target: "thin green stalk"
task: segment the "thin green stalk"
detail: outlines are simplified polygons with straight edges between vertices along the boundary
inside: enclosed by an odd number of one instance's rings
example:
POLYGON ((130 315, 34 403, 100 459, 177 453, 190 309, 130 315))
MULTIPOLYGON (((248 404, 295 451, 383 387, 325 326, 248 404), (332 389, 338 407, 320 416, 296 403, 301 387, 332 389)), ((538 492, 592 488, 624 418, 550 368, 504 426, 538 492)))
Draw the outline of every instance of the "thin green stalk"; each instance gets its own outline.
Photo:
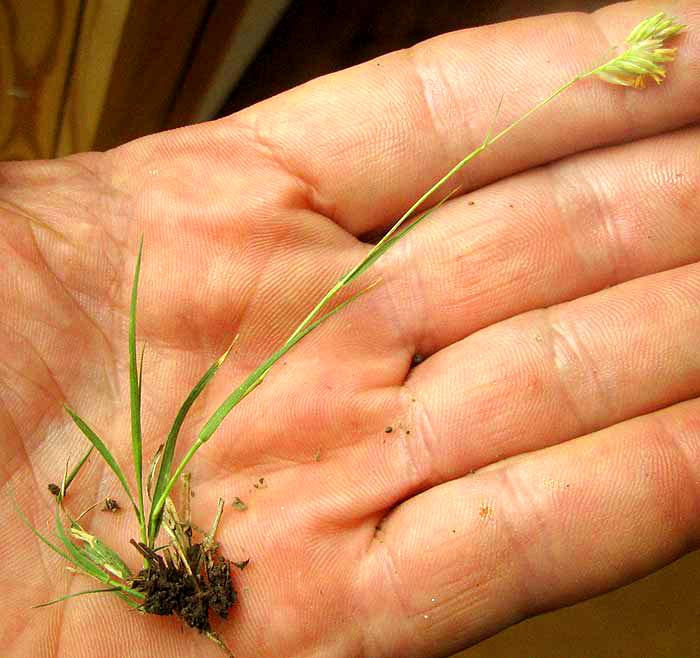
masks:
MULTIPOLYGON (((238 336, 236 336, 225 352, 209 368, 194 387, 180 408, 163 447, 157 481, 152 496, 153 501, 158 501, 162 497, 170 476, 170 470, 179 433, 186 416, 193 404, 227 358, 238 336)), ((148 521, 148 533, 149 541, 148 545, 152 548, 162 520, 160 509, 156 510, 152 504, 148 521)))
POLYGON ((136 311, 138 287, 142 255, 143 237, 140 242, 131 294, 128 343, 129 343, 131 428, 132 438, 132 452, 137 490, 138 511, 137 515, 141 533, 141 539, 145 544, 147 541, 147 532, 145 517, 143 486, 142 463, 141 402, 141 381, 140 372, 137 363, 136 338, 136 311))

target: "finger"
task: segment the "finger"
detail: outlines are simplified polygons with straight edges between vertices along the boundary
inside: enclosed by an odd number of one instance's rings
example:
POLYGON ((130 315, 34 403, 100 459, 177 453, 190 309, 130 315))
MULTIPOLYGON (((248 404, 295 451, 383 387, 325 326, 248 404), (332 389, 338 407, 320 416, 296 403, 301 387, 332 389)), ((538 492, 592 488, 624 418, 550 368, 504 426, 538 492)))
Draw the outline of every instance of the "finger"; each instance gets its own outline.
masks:
POLYGON ((528 616, 566 605, 625 584, 662 566, 696 547, 700 538, 697 510, 700 454, 700 402, 693 400, 558 446, 516 458, 480 472, 436 487, 402 504, 384 521, 360 569, 359 593, 369 602, 364 610, 365 652, 377 656, 410 655, 445 656, 528 616))
POLYGON ((597 149, 493 184, 464 198, 451 201, 423 224, 379 264, 385 284, 377 293, 385 304, 381 320, 397 328, 383 349, 415 351, 425 356, 495 322, 532 309, 558 304, 634 278, 694 262, 700 257, 700 227, 696 219, 700 210, 700 171, 697 166, 700 126, 622 146, 597 149))
MULTIPOLYGON (((309 190, 310 204, 357 235, 396 219, 423 191, 483 140, 501 96, 505 95, 497 126, 506 126, 567 80, 602 60, 612 44, 622 44, 632 28, 650 13, 647 4, 629 3, 605 8, 591 15, 569 13, 532 18, 448 34, 420 45, 314 81, 235 115, 227 125, 234 127, 243 124, 273 162, 298 178, 309 190)), ((678 3, 673 9, 690 28, 672 44, 681 46, 666 83, 641 93, 588 79, 572 89, 470 165, 459 180, 467 191, 497 178, 597 145, 622 142, 685 125, 700 118, 700 88, 697 84, 700 41, 695 37, 700 11, 694 3, 678 3)))
POLYGON ((700 361, 696 341, 700 295, 700 266, 696 264, 643 278, 543 311, 536 311, 490 327, 434 355, 406 386, 417 400, 410 412, 414 417, 403 422, 412 429, 408 446, 415 458, 416 479, 423 477, 428 484, 449 480, 499 459, 557 443, 700 394, 700 361))
POLYGON ((637 279, 547 310, 533 311, 486 328, 441 351, 415 369, 403 388, 391 387, 376 393, 375 409, 384 411, 383 422, 393 430, 384 436, 375 415, 362 416, 363 453, 358 451, 355 473, 346 473, 340 487, 363 492, 346 511, 356 519, 387 509, 419 491, 458 477, 505 458, 565 441, 630 418, 697 396, 700 392, 700 357, 696 344, 700 290, 700 265, 696 264, 637 279), (374 432, 370 432, 369 421, 375 420, 374 432))

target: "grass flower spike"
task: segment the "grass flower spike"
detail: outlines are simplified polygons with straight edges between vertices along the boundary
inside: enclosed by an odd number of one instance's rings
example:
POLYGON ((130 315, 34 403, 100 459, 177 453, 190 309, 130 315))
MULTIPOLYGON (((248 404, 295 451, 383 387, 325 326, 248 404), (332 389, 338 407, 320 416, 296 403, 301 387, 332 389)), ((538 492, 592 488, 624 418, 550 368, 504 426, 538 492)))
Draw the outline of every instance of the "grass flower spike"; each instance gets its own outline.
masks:
POLYGON ((595 75, 610 83, 638 88, 644 88, 647 75, 660 85, 666 74, 664 63, 674 61, 677 48, 663 48, 664 41, 676 35, 687 27, 676 22, 676 18, 668 17, 663 11, 656 15, 642 22, 631 32, 626 41, 629 47, 621 54, 605 64, 591 71, 589 75, 595 75))
MULTIPOLYGON (((209 619, 210 608, 224 620, 237 598, 230 575, 230 562, 221 555, 215 536, 223 508, 220 500, 211 530, 194 543, 189 506, 189 479, 185 469, 200 447, 210 439, 232 410, 261 384, 274 364, 315 328, 371 289, 376 282, 356 292, 340 303, 331 304, 339 293, 362 275, 373 263, 450 198, 454 191, 435 203, 432 197, 472 160, 574 84, 593 75, 609 83, 636 88, 644 87, 647 75, 660 85, 666 75, 665 64, 675 58, 677 48, 666 48, 665 41, 679 34, 687 27, 662 12, 641 22, 627 37, 626 50, 606 63, 575 76, 498 133, 493 130, 498 112, 481 144, 449 169, 445 175, 420 196, 364 258, 333 285, 280 347, 243 380, 203 425, 179 462, 174 459, 180 430, 190 409, 230 353, 232 345, 207 370, 182 404, 165 442, 151 459, 150 468, 144 469, 141 418, 142 369, 143 359, 137 364, 136 333, 136 305, 142 251, 139 245, 130 303, 128 342, 133 469, 136 487, 132 490, 122 469, 107 445, 79 415, 66 405, 66 410, 91 447, 69 474, 67 464, 61 486, 49 484, 56 503, 54 540, 39 532, 18 508, 18 515, 36 537, 72 565, 72 569, 101 583, 104 587, 66 595, 42 605, 49 605, 81 595, 106 592, 113 593, 138 612, 162 615, 175 614, 209 638, 228 656, 233 655, 219 635, 212 629, 209 619), (131 539, 131 544, 144 560, 144 569, 132 576, 121 556, 105 542, 89 533, 77 521, 96 504, 74 519, 66 507, 66 493, 94 448, 120 482, 137 521, 140 540, 131 539), (179 515, 171 497, 172 488, 182 479, 185 483, 184 509, 179 515), (170 542, 160 545, 161 529, 170 537, 170 542), (427 211, 418 211, 425 202, 431 202, 427 211)), ((111 501, 107 509, 118 509, 117 502, 111 501)))

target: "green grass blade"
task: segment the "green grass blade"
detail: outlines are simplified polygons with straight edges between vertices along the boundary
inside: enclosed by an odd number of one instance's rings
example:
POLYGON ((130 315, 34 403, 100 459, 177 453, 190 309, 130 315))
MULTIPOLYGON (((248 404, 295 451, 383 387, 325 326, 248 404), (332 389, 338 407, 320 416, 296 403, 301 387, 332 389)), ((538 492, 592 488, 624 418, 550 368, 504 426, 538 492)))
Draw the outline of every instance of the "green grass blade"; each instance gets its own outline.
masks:
MULTIPOLYGON (((103 583, 119 589, 121 593, 127 593, 137 598, 144 599, 145 595, 122 584, 116 581, 112 580, 110 576, 91 560, 89 555, 87 555, 77 547, 73 543, 66 534, 60 516, 60 506, 57 505, 55 515, 56 534, 68 552, 71 557, 68 559, 87 575, 103 583)), ((126 600, 129 597, 121 597, 126 600)))
POLYGON ((459 188, 455 188, 434 206, 420 214, 416 219, 393 235, 387 240, 380 241, 361 264, 352 270, 352 275, 348 277, 347 283, 351 282, 363 273, 392 246, 403 238, 411 231, 417 227, 420 223, 437 210, 457 193, 459 188))
POLYGON ((143 243, 142 237, 139 246, 131 294, 128 341, 129 351, 130 396, 131 418, 132 448, 132 455, 137 486, 139 521, 141 529, 142 541, 146 542, 146 533, 144 509, 142 466, 141 401, 141 391, 139 371, 137 365, 136 338, 136 311, 143 243))
POLYGON ((21 520, 37 538, 59 555, 68 561, 74 563, 71 557, 66 553, 54 544, 35 528, 23 512, 15 499, 11 489, 8 489, 8 495, 15 510, 21 520))
POLYGON ((84 543, 77 549, 87 558, 102 569, 123 580, 129 579, 132 575, 128 567, 114 550, 97 537, 87 532, 80 526, 73 521, 70 530, 71 535, 84 543))
POLYGON ((61 497, 63 498, 70 485, 79 472, 82 467, 94 449, 94 445, 92 445, 85 454, 79 461, 66 478, 62 488, 61 497))
MULTIPOLYGON (((36 537, 68 562, 72 564, 79 570, 101 581, 112 585, 114 589, 118 590, 117 595, 133 608, 139 607, 126 593, 141 599, 145 598, 143 593, 131 589, 113 581, 99 569, 82 556, 78 550, 67 537, 60 521, 59 507, 56 508, 56 514, 57 534, 68 552, 64 551, 53 543, 34 527, 18 505, 10 489, 8 494, 15 509, 21 520, 36 537)), ((39 607, 68 598, 73 595, 61 599, 34 607, 39 607)))
MULTIPOLYGON (((192 390, 178 412, 167 438, 162 454, 158 476, 152 498, 155 503, 163 496, 163 492, 170 478, 170 472, 179 433, 182 425, 191 407, 224 362, 229 354, 238 337, 236 336, 225 352, 211 365, 192 390)), ((149 520, 149 538, 152 545, 159 531, 162 518, 160 513, 154 514, 154 507, 152 504, 149 520)))
POLYGON ((128 484, 122 471, 118 464, 109 450, 99 437, 87 424, 83 419, 68 406, 63 405, 67 412, 84 435, 97 450, 115 474, 121 483, 138 516, 139 511, 131 494, 128 484))
POLYGON ((70 540, 65 533, 60 516, 59 506, 56 506, 55 518, 56 534, 71 557, 71 561, 80 569, 88 575, 104 583, 108 583, 110 579, 108 575, 104 572, 79 550, 70 540))
POLYGON ((119 592, 120 588, 112 587, 113 588, 94 589, 81 591, 63 596, 44 603, 30 606, 35 609, 50 606, 66 600, 87 594, 106 592, 119 592))

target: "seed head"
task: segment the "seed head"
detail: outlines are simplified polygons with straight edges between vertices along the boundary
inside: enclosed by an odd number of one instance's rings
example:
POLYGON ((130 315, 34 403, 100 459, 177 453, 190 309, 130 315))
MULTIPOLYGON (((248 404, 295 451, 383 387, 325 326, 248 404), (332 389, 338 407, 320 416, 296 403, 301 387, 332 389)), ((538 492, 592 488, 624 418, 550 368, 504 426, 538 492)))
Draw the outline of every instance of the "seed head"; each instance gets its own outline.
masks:
POLYGON ((687 26, 677 22, 675 18, 667 16, 663 11, 654 16, 644 20, 634 28, 626 40, 628 47, 626 51, 591 72, 609 83, 638 88, 643 88, 646 83, 646 76, 650 76, 659 85, 667 74, 663 63, 675 60, 676 48, 664 48, 664 41, 683 31, 687 26))

